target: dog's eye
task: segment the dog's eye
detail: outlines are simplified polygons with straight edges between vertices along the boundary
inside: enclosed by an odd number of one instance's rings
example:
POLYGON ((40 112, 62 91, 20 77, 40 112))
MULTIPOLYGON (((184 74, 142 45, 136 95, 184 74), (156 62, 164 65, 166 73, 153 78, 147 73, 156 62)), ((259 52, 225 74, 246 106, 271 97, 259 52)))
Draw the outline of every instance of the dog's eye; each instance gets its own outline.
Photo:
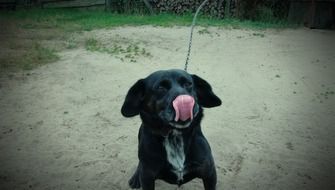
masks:
POLYGON ((193 83, 192 85, 192 82, 191 82, 187 79, 185 77, 181 77, 179 80, 180 85, 183 87, 188 89, 192 87, 193 83))
POLYGON ((192 87, 192 83, 190 82, 185 82, 184 85, 185 88, 191 88, 192 87))
POLYGON ((169 89, 170 89, 171 85, 169 81, 164 80, 162 81, 158 84, 158 85, 157 89, 160 91, 165 91, 169 89))

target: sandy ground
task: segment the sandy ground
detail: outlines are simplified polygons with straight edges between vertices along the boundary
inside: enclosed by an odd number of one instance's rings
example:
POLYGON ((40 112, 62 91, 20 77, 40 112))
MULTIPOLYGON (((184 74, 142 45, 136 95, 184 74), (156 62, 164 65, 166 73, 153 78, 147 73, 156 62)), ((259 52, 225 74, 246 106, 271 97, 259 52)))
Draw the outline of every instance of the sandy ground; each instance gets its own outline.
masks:
MULTIPOLYGON (((217 189, 256 190, 335 190, 335 61, 335 32, 303 29, 278 31, 274 30, 266 31, 234 30, 214 28, 209 28, 195 34, 189 69, 189 73, 195 73, 210 82, 215 92, 223 101, 223 106, 206 110, 202 126, 204 133, 211 145, 218 173, 218 182, 217 189)), ((135 42, 149 52, 151 56, 138 56, 135 63, 104 53, 86 51, 83 47, 61 52, 59 61, 38 68, 34 70, 0 77, 0 189, 6 190, 19 189, 55 190, 60 189, 129 189, 127 183, 137 164, 137 134, 140 123, 139 118, 126 119, 121 116, 120 109, 127 90, 137 80, 156 70, 174 68, 183 68, 189 32, 187 27, 163 28, 145 26, 147 27, 129 27, 94 31, 78 34, 77 38, 94 37, 106 43, 121 39, 135 42)), ((201 181, 196 179, 180 188, 186 190, 203 190, 201 181)), ((165 190, 178 188, 161 181, 156 181, 156 189, 165 190)))

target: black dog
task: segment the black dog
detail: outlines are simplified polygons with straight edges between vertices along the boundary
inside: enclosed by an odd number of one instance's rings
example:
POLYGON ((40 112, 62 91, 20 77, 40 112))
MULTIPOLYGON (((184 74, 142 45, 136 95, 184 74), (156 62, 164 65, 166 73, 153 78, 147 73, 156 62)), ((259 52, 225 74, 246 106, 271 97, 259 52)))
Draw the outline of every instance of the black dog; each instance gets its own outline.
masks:
POLYGON ((181 185, 195 178, 202 178, 205 190, 215 190, 217 180, 215 166, 210 147, 201 130, 200 126, 200 122, 203 116, 203 107, 209 108, 221 105, 221 101, 212 91, 211 87, 206 81, 195 75, 191 75, 182 70, 167 70, 155 72, 144 79, 138 80, 129 90, 122 107, 121 112, 125 117, 131 117, 139 114, 142 120, 142 124, 140 128, 138 137, 139 141, 138 151, 139 163, 136 171, 129 181, 130 187, 134 189, 142 187, 143 190, 155 190, 155 179, 161 179, 169 183, 181 185))

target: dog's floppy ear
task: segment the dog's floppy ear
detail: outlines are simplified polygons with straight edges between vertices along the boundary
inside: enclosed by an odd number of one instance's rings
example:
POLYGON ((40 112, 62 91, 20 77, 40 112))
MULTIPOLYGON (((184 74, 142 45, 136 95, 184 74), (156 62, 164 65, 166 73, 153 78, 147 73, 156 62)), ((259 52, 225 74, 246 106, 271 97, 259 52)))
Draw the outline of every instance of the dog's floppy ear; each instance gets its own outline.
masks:
POLYGON ((126 117, 132 117, 138 115, 140 111, 141 103, 144 97, 144 93, 145 89, 144 79, 140 79, 130 88, 127 94, 121 110, 122 115, 126 117))
POLYGON ((208 82, 201 78, 196 75, 192 75, 193 80, 198 99, 199 104, 204 107, 209 108, 213 107, 220 106, 222 102, 221 101, 219 97, 218 97, 214 94, 210 85, 208 82))

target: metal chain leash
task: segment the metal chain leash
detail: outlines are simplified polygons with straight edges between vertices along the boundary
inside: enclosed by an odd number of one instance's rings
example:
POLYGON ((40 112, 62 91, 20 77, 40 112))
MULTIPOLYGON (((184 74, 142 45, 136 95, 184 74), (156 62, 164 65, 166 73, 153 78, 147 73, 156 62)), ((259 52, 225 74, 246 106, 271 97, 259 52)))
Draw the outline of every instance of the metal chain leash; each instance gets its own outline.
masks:
POLYGON ((208 1, 209 0, 204 0, 200 6, 198 8, 193 18, 192 24, 191 27, 191 29, 189 42, 188 51, 187 53, 186 60, 184 69, 186 72, 188 68, 188 64, 191 50, 192 43, 193 31, 195 25, 196 19, 198 14, 202 8, 208 1))

